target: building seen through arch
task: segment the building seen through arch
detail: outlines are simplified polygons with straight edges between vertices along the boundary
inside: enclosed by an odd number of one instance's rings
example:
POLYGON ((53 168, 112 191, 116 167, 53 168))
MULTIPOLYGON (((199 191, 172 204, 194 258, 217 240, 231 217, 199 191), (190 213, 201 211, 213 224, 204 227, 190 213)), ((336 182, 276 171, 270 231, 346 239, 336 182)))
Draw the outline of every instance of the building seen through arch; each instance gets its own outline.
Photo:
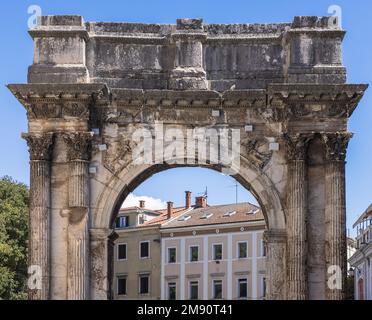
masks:
POLYGON ((167 208, 163 210, 150 210, 145 208, 145 202, 141 199, 138 207, 121 208, 117 217, 115 230, 117 237, 114 242, 113 271, 113 299, 160 299, 165 300, 188 299, 192 300, 231 299, 264 299, 266 292, 266 248, 264 242, 265 220, 260 208, 250 203, 241 203, 217 205, 208 205, 206 196, 198 196, 192 205, 190 191, 185 191, 185 206, 174 207, 172 202, 167 202, 167 208))

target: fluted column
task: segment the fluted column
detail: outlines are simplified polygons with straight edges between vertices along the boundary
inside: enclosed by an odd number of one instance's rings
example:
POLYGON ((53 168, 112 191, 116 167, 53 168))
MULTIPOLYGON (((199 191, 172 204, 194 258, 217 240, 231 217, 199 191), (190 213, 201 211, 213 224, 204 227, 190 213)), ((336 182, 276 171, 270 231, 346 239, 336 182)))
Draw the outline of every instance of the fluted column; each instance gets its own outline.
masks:
POLYGON ((286 255, 286 245, 287 235, 285 230, 274 230, 272 229, 265 232, 264 237, 266 243, 267 251, 266 263, 267 277, 267 300, 282 300, 286 298, 286 259, 284 258, 286 255))
POLYGON ((112 273, 113 249, 113 242, 118 235, 110 229, 100 229, 97 228, 89 230, 90 236, 91 267, 91 300, 105 300, 110 299, 111 295, 112 273))
POLYGON ((325 244, 326 266, 327 273, 326 282, 326 298, 332 300, 339 300, 344 299, 347 270, 347 262, 346 225, 345 185, 345 160, 348 143, 352 135, 346 131, 341 133, 326 133, 322 135, 326 150, 325 185, 326 202, 325 213, 325 244), (330 279, 331 275, 336 278, 330 279))
POLYGON ((23 137, 27 142, 29 148, 30 158, 30 198, 29 221, 29 258, 28 260, 30 276, 35 278, 29 286, 28 295, 30 300, 45 300, 49 299, 50 282, 50 207, 51 203, 50 184, 50 175, 51 167, 50 163, 53 143, 53 133, 44 133, 40 134, 24 134, 23 137))
POLYGON ((70 133, 65 133, 63 136, 67 146, 67 153, 70 171, 69 175, 68 190, 69 206, 68 211, 69 215, 68 236, 68 283, 67 296, 69 300, 80 300, 89 298, 89 234, 88 230, 89 210, 89 178, 88 171, 91 149, 91 143, 92 135, 88 132, 74 132, 70 133))
POLYGON ((306 213, 307 207, 306 160, 307 146, 311 136, 304 134, 285 135, 287 149, 289 177, 288 178, 288 187, 287 208, 288 212, 287 225, 287 248, 288 286, 287 299, 302 300, 307 298, 307 294, 306 257, 307 253, 306 242, 306 213))

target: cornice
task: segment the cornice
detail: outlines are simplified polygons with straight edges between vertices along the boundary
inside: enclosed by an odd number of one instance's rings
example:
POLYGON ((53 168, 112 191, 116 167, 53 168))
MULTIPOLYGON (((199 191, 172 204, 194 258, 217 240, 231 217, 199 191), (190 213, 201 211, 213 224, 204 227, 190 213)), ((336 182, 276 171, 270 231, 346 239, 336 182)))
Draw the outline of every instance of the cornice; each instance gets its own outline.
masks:
POLYGON ((30 116, 36 118, 55 118, 67 116, 82 117, 88 114, 83 109, 88 107, 91 102, 97 105, 130 107, 139 109, 144 107, 151 108, 212 108, 216 109, 243 108, 251 108, 257 116, 261 117, 267 122, 275 122, 305 120, 313 120, 319 118, 348 118, 354 110, 368 86, 363 84, 323 85, 289 84, 271 84, 266 89, 230 90, 223 92, 219 92, 211 90, 153 90, 109 88, 104 84, 13 84, 7 86, 29 112, 30 116), (59 113, 58 108, 62 109, 59 113), (75 103, 74 107, 70 106, 75 103))

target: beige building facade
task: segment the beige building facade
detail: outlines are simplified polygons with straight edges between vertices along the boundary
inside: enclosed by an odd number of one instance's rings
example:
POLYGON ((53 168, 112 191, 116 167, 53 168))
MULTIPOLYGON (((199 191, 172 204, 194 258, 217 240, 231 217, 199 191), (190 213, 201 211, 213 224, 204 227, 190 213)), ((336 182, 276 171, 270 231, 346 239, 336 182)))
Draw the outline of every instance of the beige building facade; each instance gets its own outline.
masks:
MULTIPOLYGON (((250 216, 248 221, 238 222, 229 222, 229 217, 222 223, 211 222, 210 224, 198 225, 199 219, 213 219, 213 216, 209 218, 200 218, 203 216, 214 215, 215 207, 208 207, 203 210, 195 210, 176 219, 178 223, 183 220, 185 216, 190 216, 190 220, 194 220, 192 224, 185 227, 172 227, 172 222, 164 224, 161 228, 161 297, 166 300, 179 299, 183 300, 240 299, 264 299, 266 291, 266 250, 263 237, 266 226, 261 212, 257 210, 255 219, 250 216)), ((234 211, 235 205, 221 206, 226 208, 226 213, 230 212, 234 215, 247 215, 249 204, 246 204, 247 209, 244 213, 234 211)), ((244 207, 240 203, 239 207, 244 207)))
POLYGON ((115 242, 113 292, 114 290, 113 298, 117 300, 122 299, 160 299, 160 234, 158 225, 153 227, 139 228, 124 230, 116 230, 118 238, 115 242))
POLYGON ((174 208, 172 202, 168 202, 166 209, 157 211, 146 210, 144 206, 121 209, 116 220, 116 230, 117 238, 114 243, 113 279, 112 296, 116 300, 139 299, 185 300, 236 299, 264 299, 266 292, 266 249, 264 241, 264 233, 266 226, 262 212, 258 207, 248 203, 208 206, 206 197, 196 197, 195 204, 191 206, 191 192, 186 191, 185 206, 174 208), (140 218, 147 214, 147 222, 138 223, 140 218), (129 224, 123 224, 123 220, 129 224))

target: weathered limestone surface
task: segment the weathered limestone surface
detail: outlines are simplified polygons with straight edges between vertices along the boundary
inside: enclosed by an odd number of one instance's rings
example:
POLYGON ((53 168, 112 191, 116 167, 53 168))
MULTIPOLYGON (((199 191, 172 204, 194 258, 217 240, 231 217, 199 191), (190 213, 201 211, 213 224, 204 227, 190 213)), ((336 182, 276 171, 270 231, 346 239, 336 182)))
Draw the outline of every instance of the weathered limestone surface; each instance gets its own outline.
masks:
POLYGON ((308 134, 297 134, 293 135, 285 135, 287 146, 287 153, 289 161, 288 202, 287 206, 288 210, 287 230, 288 234, 288 259, 287 263, 288 271, 288 299, 299 299, 303 300, 307 298, 307 264, 306 259, 307 255, 306 236, 307 189, 306 168, 306 152, 308 142, 312 137, 308 134))
POLYGON ((337 300, 344 298, 345 292, 345 284, 347 268, 346 223, 345 188, 345 164, 346 150, 349 141, 352 135, 347 132, 327 134, 323 135, 326 147, 326 157, 327 163, 325 169, 325 190, 327 202, 325 209, 325 219, 326 231, 325 248, 327 271, 329 267, 335 266, 339 266, 342 273, 342 290, 331 290, 327 287, 326 294, 326 299, 337 300))
POLYGON ((29 289, 29 299, 36 300, 44 299, 49 299, 50 289, 50 234, 49 230, 50 224, 50 208, 51 204, 50 199, 50 167, 51 151, 53 143, 53 133, 47 133, 45 134, 28 134, 23 136, 26 140, 29 147, 30 155, 30 178, 31 182, 30 187, 31 192, 30 197, 29 233, 30 245, 29 266, 34 268, 36 266, 35 275, 41 278, 41 286, 35 283, 35 288, 29 289))
POLYGON ((286 251, 287 237, 286 230, 278 230, 272 229, 265 233, 266 242, 267 246, 267 263, 266 267, 268 272, 267 275, 267 282, 271 284, 268 286, 267 299, 270 300, 274 300, 283 299, 286 295, 286 281, 287 277, 286 262, 283 257, 286 257, 287 252, 286 251))
MULTIPOLYGON (((178 19, 175 25, 128 23, 84 22, 81 16, 48 16, 39 18, 39 23, 30 33, 34 41, 34 63, 29 67, 28 84, 13 84, 8 87, 26 109, 29 123, 29 132, 26 138, 30 147, 31 170, 30 247, 30 265, 38 265, 43 272, 42 290, 30 291, 30 299, 110 299, 112 276, 110 270, 112 227, 115 216, 126 195, 154 173, 177 166, 196 165, 220 171, 224 169, 221 164, 198 162, 193 155, 184 155, 184 163, 168 162, 137 164, 132 159, 137 143, 133 137, 137 129, 147 128, 153 138, 154 161, 160 156, 162 148, 171 144, 158 135, 160 123, 164 132, 170 128, 179 130, 185 138, 191 130, 199 127, 239 129, 240 135, 240 164, 233 176, 256 196, 262 207, 267 222, 268 270, 268 299, 342 299, 343 289, 328 288, 328 266, 339 266, 343 278, 345 274, 345 213, 344 162, 348 138, 347 123, 367 87, 366 85, 346 84, 346 70, 341 61, 341 43, 345 32, 339 28, 336 17, 295 17, 291 23, 271 24, 208 24, 199 19, 178 19)), ((212 146, 210 154, 218 154, 218 149, 212 146)))

